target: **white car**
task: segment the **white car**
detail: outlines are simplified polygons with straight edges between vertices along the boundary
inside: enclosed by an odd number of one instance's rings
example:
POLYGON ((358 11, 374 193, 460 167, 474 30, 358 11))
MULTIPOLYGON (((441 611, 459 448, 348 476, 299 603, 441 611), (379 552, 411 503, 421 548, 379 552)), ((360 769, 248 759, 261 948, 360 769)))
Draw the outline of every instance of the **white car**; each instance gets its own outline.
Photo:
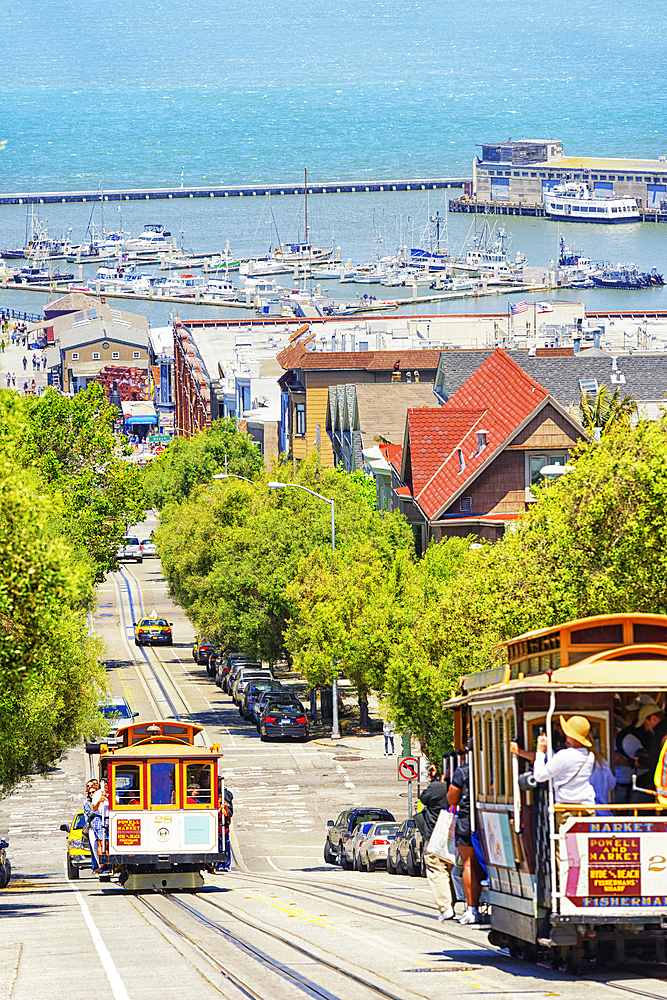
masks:
POLYGON ((119 548, 117 552, 117 559, 125 561, 133 560, 139 563, 143 562, 143 547, 138 538, 128 536, 123 539, 123 543, 119 548))
POLYGON ((143 555, 143 557, 157 557, 157 549, 155 544, 150 537, 142 541, 141 544, 143 555))

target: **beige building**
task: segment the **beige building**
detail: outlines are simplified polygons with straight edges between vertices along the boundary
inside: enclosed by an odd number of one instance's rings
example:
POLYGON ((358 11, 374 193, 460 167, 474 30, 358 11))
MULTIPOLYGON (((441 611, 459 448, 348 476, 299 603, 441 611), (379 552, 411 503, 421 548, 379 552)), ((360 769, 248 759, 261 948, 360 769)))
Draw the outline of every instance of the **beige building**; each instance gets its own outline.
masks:
POLYGON ((107 368, 136 369, 149 375, 149 345, 148 322, 145 317, 119 311, 90 298, 80 311, 54 317, 52 321, 54 343, 46 349, 47 366, 52 384, 59 384, 64 391, 75 393, 84 389, 107 368))
POLYGON ((663 156, 656 160, 566 156, 560 140, 508 140, 504 142, 481 144, 482 155, 473 161, 473 200, 480 202, 506 202, 541 205, 544 197, 555 185, 565 180, 580 181, 588 184, 591 191, 603 196, 635 198, 640 209, 659 212, 667 212, 667 157, 663 156))

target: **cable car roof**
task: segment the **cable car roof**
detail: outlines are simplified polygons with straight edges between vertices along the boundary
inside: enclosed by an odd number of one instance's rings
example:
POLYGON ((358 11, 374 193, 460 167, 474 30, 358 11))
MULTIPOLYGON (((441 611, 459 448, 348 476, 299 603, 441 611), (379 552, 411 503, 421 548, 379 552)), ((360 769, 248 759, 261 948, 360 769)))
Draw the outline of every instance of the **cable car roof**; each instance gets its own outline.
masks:
POLYGON ((564 666, 549 672, 526 676, 482 686, 444 702, 443 707, 453 708, 478 700, 510 696, 527 691, 579 690, 591 692, 648 691, 667 691, 667 645, 657 644, 637 644, 598 652, 570 666, 564 666))
POLYGON ((145 742, 136 743, 127 747, 109 748, 106 753, 100 755, 100 759, 120 760, 153 758, 157 759, 174 758, 205 761, 222 758, 223 753, 216 744, 210 747, 194 746, 190 744, 152 739, 145 742))

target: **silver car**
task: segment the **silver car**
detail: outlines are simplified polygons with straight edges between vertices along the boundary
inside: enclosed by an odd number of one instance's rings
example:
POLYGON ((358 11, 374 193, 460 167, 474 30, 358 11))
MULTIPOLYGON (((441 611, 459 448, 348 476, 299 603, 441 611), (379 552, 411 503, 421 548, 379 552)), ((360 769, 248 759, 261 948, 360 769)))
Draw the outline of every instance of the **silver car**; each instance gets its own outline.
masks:
POLYGON ((238 672, 231 683, 230 692, 232 699, 235 704, 239 704, 242 700, 245 687, 250 679, 259 679, 274 680, 270 670, 253 668, 255 669, 244 669, 238 672))
POLYGON ((362 869, 368 872, 373 872, 378 864, 386 865, 389 846, 402 824, 395 822, 379 822, 372 825, 359 847, 358 854, 358 870, 362 869))
POLYGON ((368 832, 374 824, 372 822, 360 823, 355 829, 353 836, 342 843, 342 849, 346 860, 353 869, 359 871, 358 862, 359 851, 368 832))

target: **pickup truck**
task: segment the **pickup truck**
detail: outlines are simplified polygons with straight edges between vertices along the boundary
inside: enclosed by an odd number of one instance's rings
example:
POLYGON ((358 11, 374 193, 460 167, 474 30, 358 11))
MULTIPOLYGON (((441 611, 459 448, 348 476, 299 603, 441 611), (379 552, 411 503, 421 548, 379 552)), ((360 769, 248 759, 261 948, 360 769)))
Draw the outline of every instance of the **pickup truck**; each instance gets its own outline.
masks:
POLYGON ((143 562, 143 547, 138 538, 134 537, 125 537, 117 552, 117 559, 126 561, 133 560, 139 563, 143 562))

